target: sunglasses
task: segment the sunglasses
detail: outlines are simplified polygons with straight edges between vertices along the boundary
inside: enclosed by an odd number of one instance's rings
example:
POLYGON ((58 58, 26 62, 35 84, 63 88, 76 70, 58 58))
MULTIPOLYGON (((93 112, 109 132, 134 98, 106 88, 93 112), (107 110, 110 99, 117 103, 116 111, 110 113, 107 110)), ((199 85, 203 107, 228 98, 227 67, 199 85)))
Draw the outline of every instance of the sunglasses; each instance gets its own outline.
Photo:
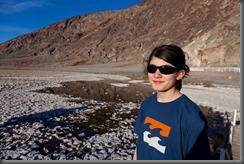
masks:
POLYGON ((165 75, 169 74, 172 74, 176 72, 178 70, 174 67, 166 65, 158 66, 152 65, 148 65, 147 68, 147 72, 150 73, 155 73, 157 70, 158 68, 161 74, 167 74, 165 75))

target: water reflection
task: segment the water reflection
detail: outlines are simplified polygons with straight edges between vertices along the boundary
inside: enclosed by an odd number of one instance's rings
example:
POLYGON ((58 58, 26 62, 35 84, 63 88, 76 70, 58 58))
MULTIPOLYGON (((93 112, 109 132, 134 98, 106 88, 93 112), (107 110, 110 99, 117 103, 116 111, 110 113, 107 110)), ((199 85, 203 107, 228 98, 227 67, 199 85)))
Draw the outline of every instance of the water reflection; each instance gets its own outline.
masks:
POLYGON ((122 83, 118 81, 102 80, 104 81, 79 81, 67 82, 63 82, 61 87, 50 87, 39 90, 36 92, 47 93, 60 94, 65 95, 69 95, 75 97, 79 97, 83 99, 92 99, 100 101, 113 102, 125 102, 123 103, 130 102, 139 103, 153 92, 150 87, 144 84, 140 84, 126 83, 127 82, 122 83))

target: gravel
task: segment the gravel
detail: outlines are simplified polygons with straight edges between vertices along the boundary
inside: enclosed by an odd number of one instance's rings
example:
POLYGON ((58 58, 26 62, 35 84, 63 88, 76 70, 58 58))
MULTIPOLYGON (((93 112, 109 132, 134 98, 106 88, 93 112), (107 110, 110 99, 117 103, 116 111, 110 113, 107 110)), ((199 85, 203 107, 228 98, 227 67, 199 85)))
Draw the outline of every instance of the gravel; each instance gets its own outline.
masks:
MULTIPOLYGON (((82 80, 89 81, 108 79, 124 81, 130 81, 128 77, 116 75, 85 73, 56 72, 18 71, 9 71, 1 70, 0 75, 0 148, 0 159, 3 160, 109 160, 131 160, 135 145, 134 140, 133 125, 135 121, 133 118, 123 119, 117 117, 118 113, 124 114, 139 107, 137 103, 130 102, 128 103, 117 103, 115 114, 111 116, 111 120, 119 120, 119 127, 110 128, 106 133, 101 133, 94 127, 90 127, 94 130, 85 130, 78 125, 88 121, 88 115, 107 107, 107 103, 92 100, 80 102, 73 97, 44 93, 38 93, 33 91, 47 87, 59 87, 61 82, 82 80)), ((227 112, 231 112, 236 108, 238 112, 238 119, 240 119, 240 88, 236 87, 217 86, 213 87, 193 86, 183 86, 182 91, 199 104, 213 107, 214 111, 227 112)), ((144 81, 138 80, 134 80, 130 83, 141 83, 144 81)), ((112 84, 121 87, 127 87, 123 84, 112 84)))
MULTIPOLYGON (((78 126, 71 126, 67 120, 75 120, 86 121, 86 115, 100 109, 102 105, 107 105, 100 102, 94 101, 79 103, 75 102, 71 102, 74 98, 51 94, 32 92, 46 87, 55 87, 60 86, 60 83, 65 81, 88 80, 100 80, 104 79, 123 80, 129 80, 125 77, 116 75, 99 75, 82 73, 73 75, 63 74, 52 76, 50 74, 38 76, 29 75, 27 76, 11 74, 11 76, 5 73, 0 76, 0 100, 1 98, 0 107, 0 159, 5 160, 81 160, 89 160, 114 159, 127 160, 131 159, 135 145, 132 141, 134 136, 132 129, 134 120, 121 120, 119 124, 127 126, 122 126, 116 129, 111 129, 111 132, 99 135, 94 132, 86 131, 78 126)), ((129 103, 125 105, 124 109, 138 108, 137 104, 129 103)))

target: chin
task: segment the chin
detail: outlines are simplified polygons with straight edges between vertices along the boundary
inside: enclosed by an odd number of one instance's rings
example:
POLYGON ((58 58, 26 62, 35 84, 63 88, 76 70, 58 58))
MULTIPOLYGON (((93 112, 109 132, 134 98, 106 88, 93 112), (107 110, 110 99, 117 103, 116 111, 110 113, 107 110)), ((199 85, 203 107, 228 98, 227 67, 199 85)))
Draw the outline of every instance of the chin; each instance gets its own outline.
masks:
POLYGON ((163 91, 165 89, 155 86, 151 87, 154 89, 152 90, 159 91, 163 91))

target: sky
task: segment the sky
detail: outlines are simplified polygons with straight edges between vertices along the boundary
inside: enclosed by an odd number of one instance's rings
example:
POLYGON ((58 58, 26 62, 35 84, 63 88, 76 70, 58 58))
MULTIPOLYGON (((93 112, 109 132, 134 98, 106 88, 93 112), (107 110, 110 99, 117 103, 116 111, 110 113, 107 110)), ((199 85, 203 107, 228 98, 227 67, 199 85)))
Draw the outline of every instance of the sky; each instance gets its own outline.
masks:
POLYGON ((64 20, 76 16, 110 10, 119 10, 127 8, 137 4, 141 2, 141 0, 0 0, 0 44, 6 41, 14 38, 18 36, 32 32, 40 29, 44 27, 64 20))

